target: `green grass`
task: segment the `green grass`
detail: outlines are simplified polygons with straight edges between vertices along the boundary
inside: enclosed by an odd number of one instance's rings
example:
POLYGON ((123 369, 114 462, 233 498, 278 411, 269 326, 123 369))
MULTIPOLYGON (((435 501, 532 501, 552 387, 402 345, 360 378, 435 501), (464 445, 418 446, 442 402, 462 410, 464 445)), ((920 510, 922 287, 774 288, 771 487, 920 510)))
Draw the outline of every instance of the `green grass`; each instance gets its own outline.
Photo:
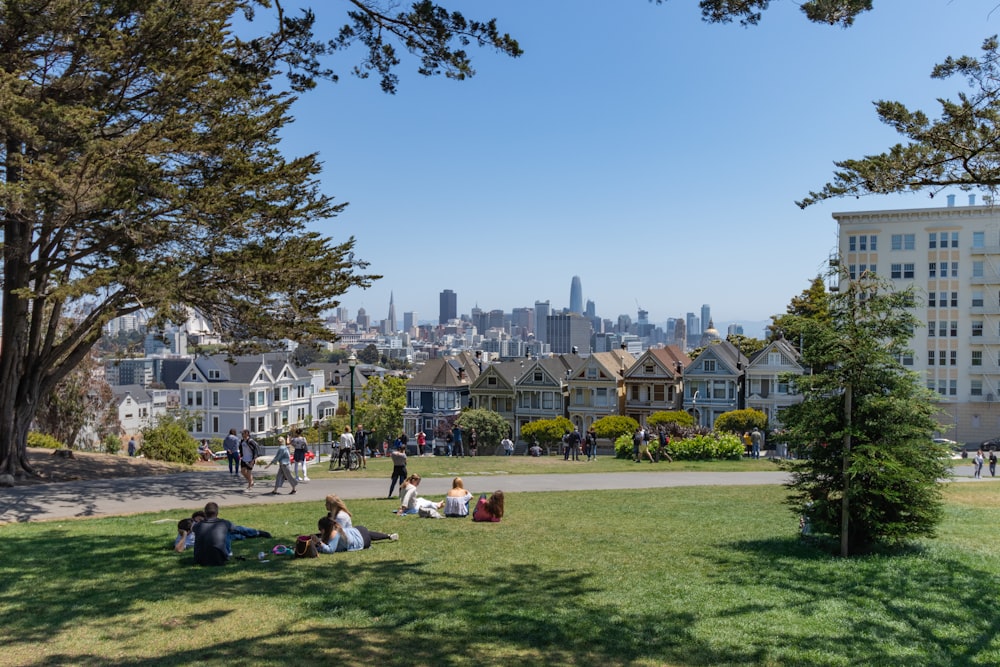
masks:
POLYGON ((994 574, 1000 567, 996 549, 1000 510, 1000 484, 950 485, 946 517, 938 539, 924 541, 901 553, 840 560, 818 542, 801 541, 780 487, 715 487, 511 495, 502 524, 395 517, 386 501, 351 501, 356 523, 402 536, 397 543, 377 543, 371 550, 307 560, 273 557, 258 563, 255 553, 313 529, 323 510, 318 503, 222 508, 225 518, 274 532, 275 539, 235 542, 235 553, 248 558, 223 568, 199 568, 168 549, 174 526, 182 511, 103 519, 0 526, 0 624, 6 629, 0 664, 50 665, 163 664, 252 665, 318 662, 348 665, 906 665, 1000 665, 1000 616, 994 574))
MULTIPOLYGON (((637 464, 628 459, 616 459, 611 456, 599 456, 597 461, 564 461, 561 455, 535 458, 523 456, 502 457, 484 456, 458 458, 438 457, 408 457, 408 471, 425 477, 465 475, 530 474, 560 474, 661 471, 665 472, 688 471, 719 472, 746 471, 777 471, 779 467, 772 461, 747 459, 728 461, 683 461, 637 464)), ((392 460, 382 457, 367 460, 367 470, 328 472, 328 461, 325 457, 321 463, 309 465, 310 479, 355 478, 390 478, 392 469, 392 460)), ((255 469, 255 474, 273 474, 278 468, 262 466, 255 469)), ((216 462, 216 466, 226 467, 226 461, 216 462)))

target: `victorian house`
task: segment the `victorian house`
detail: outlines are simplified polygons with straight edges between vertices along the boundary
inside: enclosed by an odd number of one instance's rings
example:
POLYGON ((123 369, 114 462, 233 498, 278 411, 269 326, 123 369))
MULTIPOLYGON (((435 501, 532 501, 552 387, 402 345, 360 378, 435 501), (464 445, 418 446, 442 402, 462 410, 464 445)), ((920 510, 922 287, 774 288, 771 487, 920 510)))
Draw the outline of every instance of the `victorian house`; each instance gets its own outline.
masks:
POLYGON ((428 360, 407 383, 407 400, 403 416, 404 432, 411 437, 421 430, 428 438, 443 437, 446 430, 450 430, 452 422, 470 402, 470 388, 481 372, 479 361, 471 352, 462 352, 454 356, 440 357, 428 360))
POLYGON ((800 362, 800 355, 788 341, 783 338, 779 338, 751 356, 746 372, 746 406, 764 412, 768 419, 768 425, 770 429, 781 428, 781 411, 788 407, 801 401, 803 396, 795 393, 789 380, 804 374, 805 370, 800 362))
POLYGON ((707 346, 696 359, 692 361, 683 374, 684 385, 683 400, 683 408, 691 414, 699 425, 711 428, 718 416, 726 412, 746 407, 744 386, 749 359, 728 341, 720 341, 707 346))
POLYGON ((562 354, 557 356, 526 360, 523 373, 518 377, 515 387, 515 439, 519 438, 521 428, 528 423, 542 419, 553 419, 559 416, 568 416, 566 408, 568 385, 567 381, 578 367, 583 363, 583 359, 575 354, 562 354))
POLYGON ((615 350, 610 352, 600 352, 589 355, 568 377, 568 417, 582 434, 596 421, 603 417, 619 413, 624 394, 623 376, 633 365, 635 361, 634 356, 623 350, 615 350))
POLYGON ((648 417, 657 412, 680 410, 683 405, 683 387, 685 372, 692 362, 690 358, 678 345, 671 345, 661 348, 652 348, 645 351, 636 362, 627 367, 624 372, 624 404, 621 414, 631 417, 641 424, 645 424, 648 417))
POLYGON ((515 431, 516 422, 515 401, 515 388, 518 380, 524 373, 526 364, 531 365, 531 361, 519 360, 501 362, 484 365, 481 373, 471 385, 470 390, 470 407, 495 412, 505 419, 509 426, 512 439, 515 431))

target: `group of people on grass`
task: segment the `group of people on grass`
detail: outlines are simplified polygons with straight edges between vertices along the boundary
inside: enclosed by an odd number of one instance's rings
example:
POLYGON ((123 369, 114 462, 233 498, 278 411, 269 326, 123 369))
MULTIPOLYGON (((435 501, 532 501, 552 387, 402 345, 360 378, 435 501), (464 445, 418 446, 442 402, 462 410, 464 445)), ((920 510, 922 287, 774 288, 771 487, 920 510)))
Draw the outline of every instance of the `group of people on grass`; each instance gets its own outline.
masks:
MULTIPOLYGON (((442 501, 435 501, 419 496, 418 489, 421 479, 420 474, 412 474, 407 477, 400 486, 400 506, 395 512, 400 515, 416 515, 428 518, 464 518, 470 515, 469 505, 473 497, 472 493, 465 488, 463 480, 459 477, 453 478, 452 487, 442 501)), ((504 492, 499 490, 487 497, 485 493, 481 495, 471 513, 473 521, 490 522, 500 522, 504 513, 504 492)))

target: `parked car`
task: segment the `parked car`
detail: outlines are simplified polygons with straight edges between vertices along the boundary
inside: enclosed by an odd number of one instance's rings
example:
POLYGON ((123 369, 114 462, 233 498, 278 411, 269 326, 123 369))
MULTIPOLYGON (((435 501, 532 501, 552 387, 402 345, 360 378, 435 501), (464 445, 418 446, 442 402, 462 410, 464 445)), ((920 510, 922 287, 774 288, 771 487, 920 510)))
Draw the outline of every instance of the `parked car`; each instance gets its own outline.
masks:
POLYGON ((984 451, 1000 451, 1000 436, 995 437, 995 438, 985 441, 981 445, 984 451))

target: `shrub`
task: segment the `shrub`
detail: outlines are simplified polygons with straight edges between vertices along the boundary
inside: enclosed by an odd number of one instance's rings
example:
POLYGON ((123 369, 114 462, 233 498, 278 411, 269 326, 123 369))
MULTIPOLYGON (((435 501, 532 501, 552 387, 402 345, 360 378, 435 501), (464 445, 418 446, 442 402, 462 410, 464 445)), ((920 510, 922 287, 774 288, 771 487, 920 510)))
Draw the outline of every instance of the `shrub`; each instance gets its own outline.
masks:
POLYGON ((633 454, 633 437, 629 434, 623 434, 616 439, 614 443, 615 447, 615 452, 616 458, 632 458, 633 454))
POLYGON ((693 416, 683 411, 660 411, 652 414, 646 421, 648 427, 656 430, 662 425, 675 424, 681 427, 691 427, 695 426, 695 421, 693 416))
POLYGON ((144 457, 151 459, 186 464, 194 464, 198 458, 197 451, 197 443, 181 422, 167 418, 162 420, 154 427, 143 429, 143 442, 141 450, 144 457))
POLYGON ((669 447, 674 459, 685 460, 740 459, 744 451, 743 443, 736 435, 713 433, 706 435, 694 435, 688 438, 672 440, 669 447))
POLYGON ((743 409, 730 411, 718 416, 715 421, 715 429, 719 431, 725 431, 740 434, 752 431, 753 428, 757 428, 761 431, 765 433, 767 425, 767 417, 765 413, 759 410, 753 409, 743 409))
POLYGON ((121 450, 121 438, 115 434, 108 434, 102 441, 103 452, 114 455, 118 454, 121 450))
POLYGON ((65 448, 65 446, 61 441, 50 435, 37 432, 29 432, 27 439, 27 446, 51 449, 58 449, 65 448))

